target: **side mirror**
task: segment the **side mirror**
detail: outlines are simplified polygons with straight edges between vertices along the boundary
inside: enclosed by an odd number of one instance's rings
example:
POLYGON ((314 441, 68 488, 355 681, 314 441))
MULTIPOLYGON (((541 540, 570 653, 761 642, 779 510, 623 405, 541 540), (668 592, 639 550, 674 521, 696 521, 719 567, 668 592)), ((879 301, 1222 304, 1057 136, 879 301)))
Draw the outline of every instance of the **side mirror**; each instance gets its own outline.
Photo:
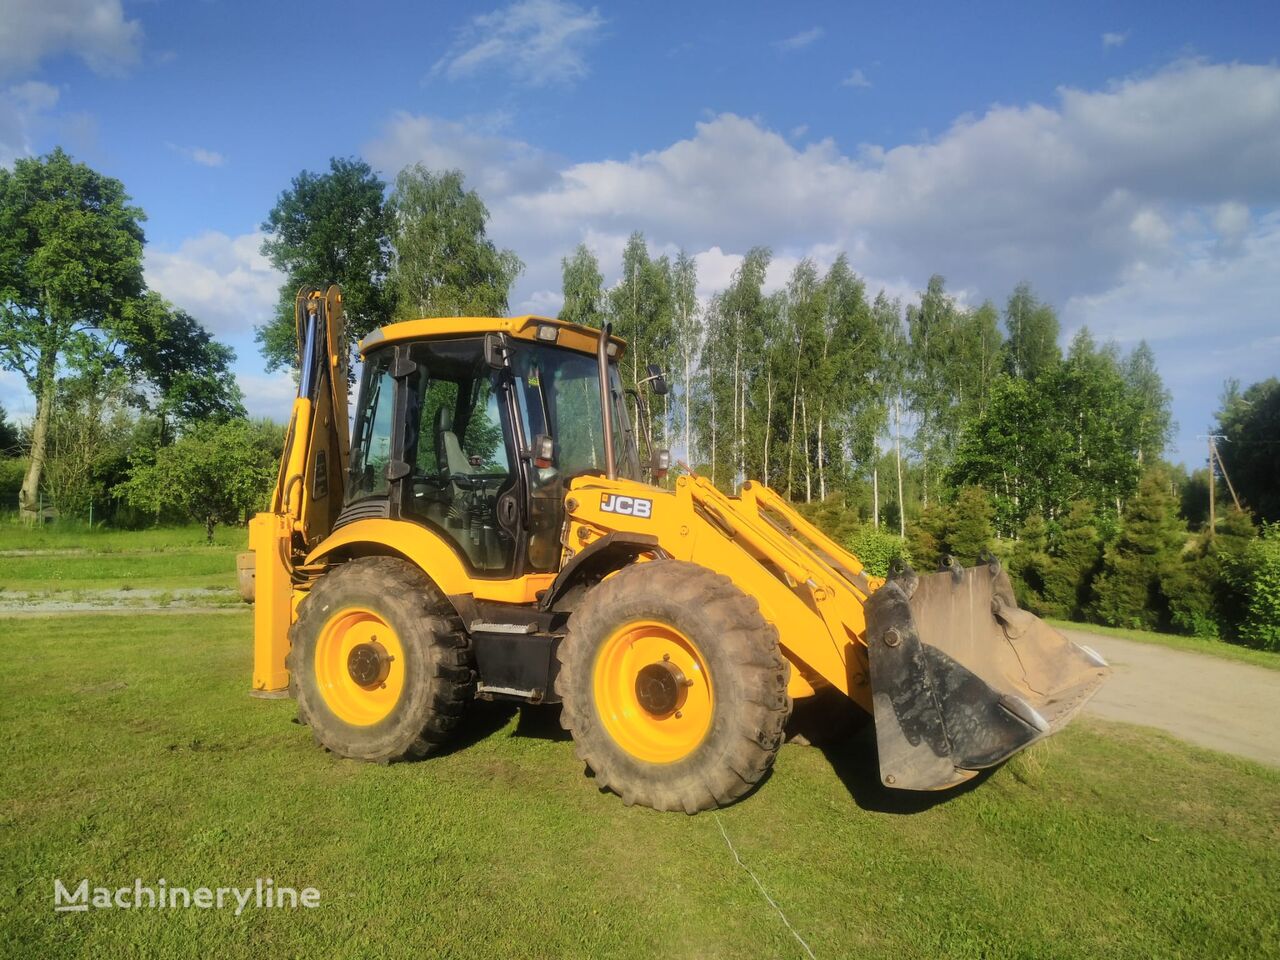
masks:
POLYGON ((669 449, 659 448, 653 452, 650 466, 653 479, 658 480, 664 478, 670 470, 671 456, 669 449))
POLYGON ((669 391, 669 387, 662 370, 658 364, 649 364, 647 367, 647 373, 646 382, 649 383, 654 394, 661 396, 666 395, 669 391))
POLYGON ((510 351, 507 345, 503 334, 491 332, 484 336, 484 358, 486 365, 492 369, 501 370, 509 366, 510 360, 510 351))
POLYGON ((532 443, 531 457, 535 466, 540 469, 551 468, 554 464, 554 444, 551 436, 544 434, 537 434, 532 443))

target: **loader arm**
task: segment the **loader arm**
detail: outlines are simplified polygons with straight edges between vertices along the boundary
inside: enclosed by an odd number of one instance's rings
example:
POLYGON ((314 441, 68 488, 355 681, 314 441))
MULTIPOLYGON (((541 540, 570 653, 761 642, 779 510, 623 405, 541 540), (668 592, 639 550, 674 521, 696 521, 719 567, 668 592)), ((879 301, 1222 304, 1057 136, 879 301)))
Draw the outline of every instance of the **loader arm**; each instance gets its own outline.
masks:
POLYGON ((253 690, 259 694, 280 694, 287 688, 287 673, 283 667, 292 615, 293 587, 307 552, 329 535, 343 506, 349 459, 347 352, 341 290, 336 284, 326 288, 302 286, 294 302, 299 379, 276 481, 268 511, 256 515, 249 525, 250 554, 243 555, 239 563, 242 593, 255 601, 255 660, 253 690))

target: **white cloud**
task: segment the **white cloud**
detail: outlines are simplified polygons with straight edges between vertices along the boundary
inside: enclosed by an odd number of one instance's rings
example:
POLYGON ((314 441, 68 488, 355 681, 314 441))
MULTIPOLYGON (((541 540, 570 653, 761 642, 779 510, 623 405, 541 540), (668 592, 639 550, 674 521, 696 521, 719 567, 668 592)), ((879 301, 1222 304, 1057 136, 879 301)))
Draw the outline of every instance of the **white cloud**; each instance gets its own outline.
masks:
POLYGON ((1207 328, 1225 345, 1236 331, 1259 352, 1255 365, 1277 367, 1276 346, 1250 324, 1276 324, 1280 191, 1280 66, 1183 61, 1093 90, 1063 87, 1051 103, 998 106, 959 120, 935 138, 896 145, 837 145, 833 140, 799 143, 753 119, 724 113, 697 124, 688 138, 634 156, 567 163, 526 143, 425 117, 399 114, 365 154, 390 173, 417 159, 451 158, 481 190, 493 214, 489 233, 524 257, 528 268, 514 290, 513 307, 532 310, 560 285, 560 257, 584 241, 596 252, 607 280, 613 282, 628 233, 643 230, 654 252, 684 248, 698 258, 701 296, 723 287, 747 248, 770 243, 777 257, 769 282, 806 254, 824 264, 843 249, 874 292, 883 283, 894 296, 920 289, 935 271, 968 303, 1004 298, 1017 282, 1028 279, 1041 296, 1063 307, 1070 324, 1092 323, 1105 336, 1156 341, 1161 364, 1197 377, 1203 412, 1177 414, 1184 425, 1208 416, 1224 371, 1199 340, 1207 328), (506 168, 512 156, 533 172, 513 175, 506 168))
POLYGON ((815 27, 799 32, 776 43, 777 47, 784 52, 793 52, 809 46, 822 37, 825 31, 821 26, 815 27))
POLYGON ((33 129, 44 119, 44 115, 56 105, 59 99, 59 90, 55 86, 36 81, 27 81, 0 91, 0 167, 9 167, 17 157, 30 155, 33 151, 33 129))
POLYGON ((120 0, 0 0, 0 75, 30 72, 45 59, 65 54, 78 56, 94 71, 101 74, 117 74, 137 63, 143 29, 138 20, 126 20, 120 0))
POLYGON ((222 167, 225 162, 225 156, 219 152, 196 146, 182 146, 166 141, 166 148, 200 165, 208 167, 222 167))
POLYGON ((979 116, 962 118, 936 139, 891 147, 863 146, 850 155, 829 140, 797 145, 755 120, 724 113, 698 125, 690 138, 632 157, 561 164, 532 146, 430 118, 401 114, 365 153, 388 173, 416 160, 460 166, 481 189, 493 213, 493 234, 529 260, 528 289, 546 289, 554 278, 536 273, 539 256, 558 271, 558 258, 589 232, 615 238, 640 228, 658 243, 741 252, 759 242, 801 254, 819 243, 841 244, 865 273, 891 278, 939 272, 995 296, 1026 278, 1054 299, 1105 289, 1132 263, 1176 245, 1183 210, 1231 202, 1246 205, 1280 203, 1280 71, 1278 67, 1180 62, 1149 76, 1127 79, 1095 92, 1063 87, 1054 105, 996 106, 979 116), (533 173, 511 176, 512 156, 533 173))
POLYGON ((1129 36, 1129 32, 1104 32, 1101 37, 1101 41, 1104 48, 1114 48, 1119 47, 1125 44, 1129 36))
POLYGON ((278 423, 287 423, 297 391, 297 383, 288 369, 272 373, 258 373, 236 372, 236 380, 243 394, 246 410, 249 416, 255 418, 269 418, 278 423))
POLYGON ((873 85, 861 68, 855 68, 841 83, 842 86, 846 86, 854 88, 869 88, 873 85))
POLYGON ((183 241, 176 250, 166 251, 150 245, 145 253, 145 274, 148 285, 176 305, 186 310, 213 332, 224 338, 241 338, 251 334, 253 327, 269 320, 284 278, 260 252, 263 235, 257 231, 232 237, 220 232, 209 231, 183 241))
POLYGON ((483 70, 504 70, 516 79, 537 86, 555 83, 568 83, 588 75, 585 51, 597 38, 605 21, 595 8, 586 9, 561 0, 521 0, 504 8, 474 17, 461 31, 446 55, 436 62, 431 71, 432 75, 442 74, 452 80, 469 77, 483 70))
POLYGON ((365 146, 364 153, 371 163, 393 176, 404 166, 419 162, 434 170, 459 169, 466 173, 469 186, 478 188, 485 198, 544 188, 554 184, 556 169, 553 159, 539 149, 521 141, 502 137, 495 131, 503 126, 502 119, 456 122, 402 112, 395 113, 384 127, 382 137, 365 146))

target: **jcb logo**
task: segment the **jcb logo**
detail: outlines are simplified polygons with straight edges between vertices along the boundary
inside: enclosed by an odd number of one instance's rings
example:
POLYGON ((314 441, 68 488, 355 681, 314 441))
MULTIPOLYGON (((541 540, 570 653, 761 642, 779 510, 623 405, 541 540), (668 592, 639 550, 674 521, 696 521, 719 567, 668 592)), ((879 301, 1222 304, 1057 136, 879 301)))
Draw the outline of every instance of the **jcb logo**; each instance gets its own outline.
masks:
POLYGON ((625 515, 629 515, 639 518, 650 518, 652 513, 652 501, 648 499, 630 497, 611 494, 602 494, 601 511, 625 515))

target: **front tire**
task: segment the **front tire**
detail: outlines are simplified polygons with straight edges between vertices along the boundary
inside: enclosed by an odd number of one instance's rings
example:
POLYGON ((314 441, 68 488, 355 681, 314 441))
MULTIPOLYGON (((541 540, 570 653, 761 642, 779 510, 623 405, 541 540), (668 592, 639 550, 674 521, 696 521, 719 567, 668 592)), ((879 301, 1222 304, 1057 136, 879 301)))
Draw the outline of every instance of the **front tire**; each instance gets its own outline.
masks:
POLYGON ((563 703, 562 724, 572 734, 579 757, 590 767, 600 785, 619 794, 625 803, 693 813, 729 804, 747 794, 768 772, 780 747, 791 703, 787 693, 790 666, 779 650, 777 630, 765 621, 755 600, 738 589, 728 578, 693 563, 658 559, 629 566, 590 590, 574 612, 558 652, 560 668, 555 688, 563 703))
POLYGON ((460 720, 474 689, 468 638, 446 600, 422 570, 399 558, 375 557, 350 561, 323 575, 299 606, 297 620, 290 631, 291 647, 286 662, 301 721, 309 726, 319 744, 342 757, 382 763, 425 756, 443 744, 460 720))

